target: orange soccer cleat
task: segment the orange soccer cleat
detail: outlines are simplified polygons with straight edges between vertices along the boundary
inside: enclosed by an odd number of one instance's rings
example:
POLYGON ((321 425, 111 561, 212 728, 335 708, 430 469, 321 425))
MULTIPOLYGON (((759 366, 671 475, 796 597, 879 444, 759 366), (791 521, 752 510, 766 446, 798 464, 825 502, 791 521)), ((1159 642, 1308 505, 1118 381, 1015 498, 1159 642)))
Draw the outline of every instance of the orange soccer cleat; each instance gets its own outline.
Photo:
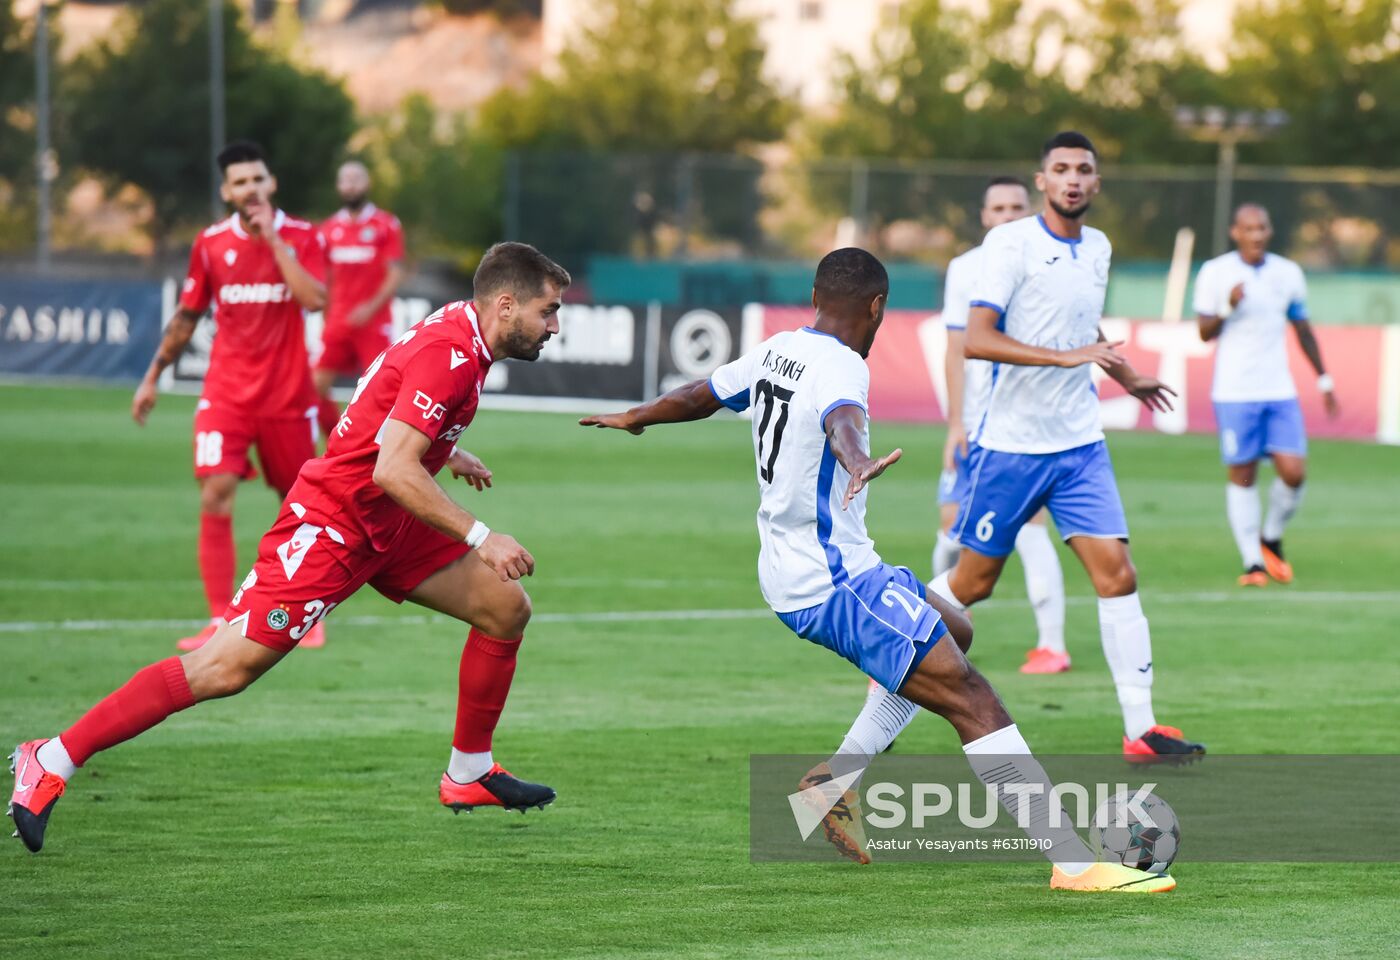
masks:
POLYGON ((1067 652, 1061 652, 1043 648, 1036 648, 1029 651, 1025 662, 1020 668, 1021 674, 1053 674, 1065 672, 1071 669, 1071 659, 1067 652))
POLYGON ((177 649, 186 652, 197 650, 212 638, 218 627, 216 623, 211 623, 194 635, 180 639, 177 643, 177 649))
POLYGON ((1138 738, 1130 741, 1125 734, 1123 741, 1124 757, 1131 763, 1191 763, 1202 758, 1206 752, 1206 747, 1202 744, 1187 740, 1180 729, 1159 724, 1154 726, 1138 738))
POLYGON ((1238 585, 1242 587, 1264 587, 1268 585, 1269 581, 1269 577, 1265 570, 1261 567, 1256 565, 1245 571, 1237 580, 1238 585))
POLYGON ((1292 567, 1284 558, 1281 540, 1261 541, 1261 551, 1264 562, 1264 568, 1270 578, 1282 584, 1288 584, 1293 581, 1294 575, 1292 567))
POLYGON ((48 740, 36 740, 19 744, 11 756, 11 771, 16 774, 15 785, 7 812, 14 822, 16 828, 13 836, 18 837, 30 851, 36 853, 41 850, 48 820, 54 806, 65 790, 67 784, 61 777, 45 770, 37 759, 37 751, 48 740))
POLYGON ((458 783, 444 773, 440 782, 440 803, 458 813, 463 810, 470 812, 479 806, 498 806, 524 814, 528 808, 542 809, 556 799, 556 792, 550 787, 517 779, 499 764, 494 764, 488 773, 476 780, 465 784, 458 783))

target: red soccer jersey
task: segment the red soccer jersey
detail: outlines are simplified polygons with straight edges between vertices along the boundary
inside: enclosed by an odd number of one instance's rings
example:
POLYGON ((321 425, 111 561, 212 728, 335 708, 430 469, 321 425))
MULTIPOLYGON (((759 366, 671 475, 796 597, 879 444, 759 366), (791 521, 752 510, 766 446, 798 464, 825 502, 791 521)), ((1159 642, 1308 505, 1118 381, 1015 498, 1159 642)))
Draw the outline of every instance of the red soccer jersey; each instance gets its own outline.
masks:
MULTIPOLYGON (((319 229, 325 241, 329 266, 328 301, 325 320, 328 326, 348 323, 348 315, 358 305, 371 299, 383 283, 390 264, 404 258, 402 228, 398 218, 368 203, 357 215, 343 209, 325 221, 319 229)), ((369 325, 386 325, 392 316, 387 302, 379 313, 369 321, 369 325)))
MULTIPOLYGON (((202 395, 212 402, 246 409, 264 417, 302 416, 316 401, 305 343, 304 314, 281 273, 269 244, 246 233, 236 215, 205 230, 194 244, 180 302, 183 308, 200 314, 212 304, 217 330, 202 395)), ((325 275, 323 243, 313 224, 289 217, 279 210, 274 221, 281 240, 292 247, 300 264, 318 280, 325 275)))
POLYGON ((421 461, 430 474, 436 474, 446 463, 456 442, 475 416, 482 387, 493 357, 481 334, 473 304, 459 301, 442 308, 407 331, 375 360, 358 383, 352 398, 330 439, 324 457, 306 463, 287 499, 300 502, 324 517, 341 519, 347 526, 358 526, 377 550, 386 548, 409 515, 372 480, 382 431, 388 419, 406 422, 433 440, 421 461))

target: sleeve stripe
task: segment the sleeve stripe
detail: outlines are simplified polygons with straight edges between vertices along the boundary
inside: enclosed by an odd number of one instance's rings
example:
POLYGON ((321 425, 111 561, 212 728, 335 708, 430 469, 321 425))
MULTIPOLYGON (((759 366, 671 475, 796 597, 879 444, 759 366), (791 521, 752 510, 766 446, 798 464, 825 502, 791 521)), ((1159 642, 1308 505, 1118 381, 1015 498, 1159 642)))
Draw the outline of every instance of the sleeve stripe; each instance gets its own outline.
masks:
POLYGON ((819 424, 824 431, 827 418, 831 412, 838 408, 845 406, 855 406, 867 413, 865 405, 854 399, 838 399, 830 404, 823 410, 819 419, 819 424))
POLYGON ((727 398, 721 397, 716 389, 711 378, 707 383, 716 400, 727 408, 737 412, 741 412, 749 407, 750 403, 749 389, 746 389, 727 398))
POLYGON ((1004 316, 1005 312, 1005 308, 989 301, 981 300, 972 300, 969 304, 969 308, 976 307, 981 307, 991 309, 997 312, 999 316, 1004 316))

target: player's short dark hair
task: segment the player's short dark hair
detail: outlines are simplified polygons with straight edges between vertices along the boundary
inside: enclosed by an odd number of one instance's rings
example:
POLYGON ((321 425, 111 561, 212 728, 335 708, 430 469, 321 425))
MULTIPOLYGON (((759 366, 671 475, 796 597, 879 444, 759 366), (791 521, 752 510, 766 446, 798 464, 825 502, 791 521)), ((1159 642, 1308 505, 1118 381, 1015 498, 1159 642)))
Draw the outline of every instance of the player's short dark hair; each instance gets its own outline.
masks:
POLYGON ((529 244, 507 241, 497 243, 489 248, 478 266, 473 278, 473 295, 476 300, 485 300, 488 296, 507 290, 522 300, 531 300, 541 295, 548 281, 562 290, 571 284, 571 276, 564 268, 529 244))
POLYGON ((984 186, 983 201, 985 206, 987 193, 993 188, 999 186, 1019 186, 1029 194, 1029 187, 1025 180, 1019 177, 1010 175, 993 176, 984 186))
POLYGON ((863 307, 868 305, 875 297, 888 294, 889 278, 885 267, 875 256, 860 248, 849 247, 831 251, 818 264, 813 286, 819 300, 828 302, 841 301, 863 307))
POLYGON ((261 146, 252 140, 236 140, 227 144, 218 154, 216 160, 221 171, 226 174, 229 167, 234 164, 260 161, 267 165, 267 157, 261 146))
POLYGON ((1054 135, 1045 142, 1042 149, 1041 158, 1042 163, 1053 150, 1060 148, 1073 148, 1087 150, 1097 158, 1097 150, 1089 138, 1083 134, 1076 131, 1061 131, 1054 135))

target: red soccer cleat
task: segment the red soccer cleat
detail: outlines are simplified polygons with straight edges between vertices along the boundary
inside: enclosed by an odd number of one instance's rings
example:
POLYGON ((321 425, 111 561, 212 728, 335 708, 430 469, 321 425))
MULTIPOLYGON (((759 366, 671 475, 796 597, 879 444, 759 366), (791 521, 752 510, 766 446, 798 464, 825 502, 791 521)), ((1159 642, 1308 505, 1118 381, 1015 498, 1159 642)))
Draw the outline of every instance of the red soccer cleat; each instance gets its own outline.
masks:
POLYGON ((66 783, 62 778, 45 770, 37 759, 37 751, 48 740, 36 740, 19 744, 11 756, 11 771, 16 773, 15 786, 7 812, 17 826, 13 836, 18 837, 31 852, 38 853, 43 845, 45 829, 54 805, 65 791, 66 783))
POLYGON ((1067 672, 1071 667, 1071 659, 1067 653, 1043 648, 1036 648, 1028 651, 1026 661, 1020 668, 1021 674, 1053 674, 1067 672))
POLYGON ((323 623, 317 622, 298 643, 298 647, 304 649, 318 649, 325 646, 326 639, 323 623))
POLYGON ((177 643, 177 649, 186 652, 197 650, 213 637, 218 628, 217 624, 211 623, 196 634, 180 639, 177 643))
POLYGON ((1131 763, 1191 763, 1204 757, 1207 748, 1202 744, 1186 740, 1180 729, 1159 724, 1152 727, 1140 737, 1130 741, 1125 735, 1123 739, 1123 750, 1125 758, 1131 763))
POLYGON ((466 784, 456 783, 445 772, 440 782, 440 802, 457 813, 464 809, 470 812, 477 806, 497 806, 523 813, 529 808, 541 809, 556 799, 556 792, 550 787, 517 779, 497 763, 481 778, 466 784))

